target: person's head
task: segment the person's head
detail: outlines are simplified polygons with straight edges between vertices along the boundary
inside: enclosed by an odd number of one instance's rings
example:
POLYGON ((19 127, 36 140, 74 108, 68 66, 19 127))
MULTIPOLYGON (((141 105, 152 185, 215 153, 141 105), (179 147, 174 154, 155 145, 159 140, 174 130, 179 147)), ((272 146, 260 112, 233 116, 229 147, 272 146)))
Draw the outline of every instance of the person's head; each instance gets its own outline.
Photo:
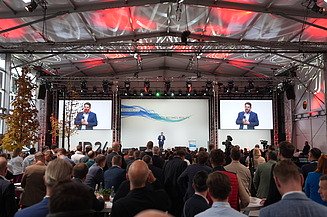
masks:
POLYGON ((76 178, 83 180, 86 176, 88 172, 88 168, 86 164, 84 163, 77 163, 73 168, 73 177, 76 178))
POLYGON ((117 166, 121 167, 122 165, 122 157, 120 155, 116 155, 112 157, 112 164, 113 166, 117 166))
POLYGON ((51 150, 46 150, 44 153, 44 158, 46 162, 50 162, 52 160, 53 156, 53 154, 51 150))
POLYGON ((160 148, 158 146, 154 146, 153 150, 153 154, 158 155, 160 155, 160 148))
POLYGON ((253 152, 253 156, 256 157, 260 157, 261 156, 261 152, 259 148, 254 148, 253 152))
POLYGON ((20 155, 22 151, 20 148, 15 148, 17 149, 14 149, 12 156, 12 158, 16 157, 20 155))
POLYGON ((160 135, 163 135, 163 133, 162 131, 160 135))
POLYGON ((106 164, 106 157, 104 155, 100 154, 96 156, 94 161, 95 161, 96 164, 102 168, 104 168, 106 164))
POLYGON ((149 210, 145 210, 141 212, 134 216, 137 217, 173 217, 173 216, 166 212, 165 212, 158 210, 153 210, 147 209, 149 210))
POLYGON ((57 157, 63 156, 67 156, 68 153, 67 153, 66 149, 63 148, 59 148, 57 151, 57 157))
POLYGON ((220 149, 213 149, 210 153, 209 157, 210 159, 210 163, 211 163, 213 167, 215 167, 219 165, 223 165, 225 161, 225 156, 224 152, 220 149))
POLYGON ((43 153, 42 152, 38 152, 34 155, 35 161, 36 162, 43 162, 44 163, 45 162, 45 158, 43 153))
POLYGON ((217 201, 226 201, 231 191, 231 184, 228 176, 220 172, 214 172, 210 174, 209 174, 208 178, 206 182, 207 186, 208 186, 209 192, 214 202, 217 201))
POLYGON ((327 175, 324 175, 320 177, 319 185, 319 189, 318 191, 322 199, 322 200, 327 201, 327 175))
POLYGON ((200 151, 198 154, 197 158, 197 162, 200 164, 206 164, 209 158, 209 154, 208 153, 204 151, 200 151))
POLYGON ((241 159, 241 155, 240 150, 238 147, 234 147, 231 149, 231 153, 230 157, 233 159, 231 160, 238 161, 241 159))
POLYGON ((82 145, 77 145, 76 148, 77 151, 82 151, 82 145))
POLYGON ((308 160, 310 161, 314 161, 318 160, 321 155, 321 150, 317 148, 314 148, 310 149, 308 156, 308 160))
POLYGON ((184 160, 186 155, 185 151, 182 149, 180 149, 176 151, 175 156, 179 156, 180 157, 184 160))
POLYGON ((143 161, 148 165, 152 164, 152 158, 148 155, 144 155, 142 158, 143 161))
POLYGON ((327 155, 322 154, 319 158, 318 161, 316 172, 318 172, 323 174, 327 174, 327 155))
POLYGON ((91 104, 89 102, 85 102, 87 103, 84 103, 83 112, 85 113, 89 113, 91 108, 91 104))
POLYGON ((87 154, 90 159, 94 159, 96 155, 95 151, 92 150, 87 153, 87 154))
POLYGON ((286 160, 279 161, 274 168, 273 173, 275 182, 278 189, 281 194, 282 195, 288 192, 293 191, 300 191, 302 190, 303 178, 302 174, 301 174, 299 169, 291 160, 285 159, 286 160))
POLYGON ((279 143, 279 155, 278 155, 282 160, 285 159, 291 159, 293 156, 295 150, 295 146, 291 143, 287 141, 284 141, 279 143))
POLYGON ((140 159, 141 153, 139 150, 135 150, 133 154, 134 159, 140 159))
POLYGON ((71 180, 72 170, 72 165, 68 162, 62 159, 58 158, 49 163, 46 169, 44 177, 45 183, 46 186, 51 188, 55 186, 57 184, 61 182, 63 182, 71 180))
POLYGON ((243 105, 245 105, 245 113, 249 113, 251 111, 252 105, 250 102, 247 102, 243 105))
POLYGON ((112 150, 115 152, 119 152, 120 148, 120 143, 116 141, 117 142, 113 142, 112 146, 112 150))
POLYGON ((267 151, 267 156, 268 160, 272 160, 277 161, 277 153, 274 151, 269 151, 268 153, 267 151))
POLYGON ((33 146, 31 149, 30 147, 29 153, 31 154, 35 154, 36 152, 36 150, 33 146))
POLYGON ((87 153, 92 150, 92 146, 88 145, 86 146, 85 147, 85 153, 87 153))
POLYGON ((197 192, 201 192, 199 193, 207 191, 208 188, 206 182, 208 177, 208 173, 204 171, 201 171, 197 172, 193 179, 193 183, 192 185, 194 189, 197 192))
POLYGON ((130 182, 131 186, 131 190, 144 187, 148 178, 150 171, 147 165, 144 161, 140 160, 135 160, 130 166, 128 170, 128 175, 130 182))
POLYGON ((148 148, 146 149, 152 150, 154 145, 152 141, 148 141, 146 147, 148 148))
POLYGON ((63 217, 74 216, 83 217, 92 216, 93 211, 92 210, 92 205, 93 201, 92 198, 92 194, 83 184, 77 183, 70 181, 62 183, 55 186, 54 187, 53 193, 49 201, 49 215, 47 215, 51 217, 58 216, 63 217))
POLYGON ((5 176, 7 172, 7 159, 4 157, 0 157, 0 175, 5 176))

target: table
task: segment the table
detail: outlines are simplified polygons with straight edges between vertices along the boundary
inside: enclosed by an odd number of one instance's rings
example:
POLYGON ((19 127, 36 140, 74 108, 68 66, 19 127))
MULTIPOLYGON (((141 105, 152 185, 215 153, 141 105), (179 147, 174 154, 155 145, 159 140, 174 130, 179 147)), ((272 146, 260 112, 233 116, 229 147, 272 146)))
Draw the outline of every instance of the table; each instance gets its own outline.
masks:
POLYGON ((260 209, 262 206, 262 204, 260 203, 262 200, 262 199, 254 197, 250 197, 250 202, 248 206, 243 210, 243 213, 251 217, 255 217, 259 216, 260 209))
POLYGON ((101 216, 106 217, 110 216, 111 211, 112 207, 112 202, 108 201, 105 201, 105 204, 104 209, 98 212, 100 215, 101 216))

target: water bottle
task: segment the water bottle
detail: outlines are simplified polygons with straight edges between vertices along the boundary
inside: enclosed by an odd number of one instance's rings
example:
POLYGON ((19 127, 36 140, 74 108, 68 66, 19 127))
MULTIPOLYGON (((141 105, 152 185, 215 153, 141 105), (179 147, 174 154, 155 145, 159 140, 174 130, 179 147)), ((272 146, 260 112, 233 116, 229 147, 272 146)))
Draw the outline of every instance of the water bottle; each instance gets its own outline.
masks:
POLYGON ((114 186, 111 187, 110 196, 110 200, 112 203, 115 195, 114 186))

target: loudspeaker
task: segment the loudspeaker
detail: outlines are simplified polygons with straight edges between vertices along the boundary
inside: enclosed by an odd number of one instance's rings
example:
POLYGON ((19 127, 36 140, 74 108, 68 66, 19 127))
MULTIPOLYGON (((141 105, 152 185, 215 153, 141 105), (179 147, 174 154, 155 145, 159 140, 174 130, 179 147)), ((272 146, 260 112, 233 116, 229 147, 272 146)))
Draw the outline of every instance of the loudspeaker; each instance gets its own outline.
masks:
POLYGON ((292 84, 287 84, 285 88, 286 96, 288 100, 292 100, 291 99, 295 100, 295 96, 294 85, 292 84))
POLYGON ((37 97, 37 99, 43 99, 44 100, 46 96, 46 84, 43 84, 39 85, 37 97))

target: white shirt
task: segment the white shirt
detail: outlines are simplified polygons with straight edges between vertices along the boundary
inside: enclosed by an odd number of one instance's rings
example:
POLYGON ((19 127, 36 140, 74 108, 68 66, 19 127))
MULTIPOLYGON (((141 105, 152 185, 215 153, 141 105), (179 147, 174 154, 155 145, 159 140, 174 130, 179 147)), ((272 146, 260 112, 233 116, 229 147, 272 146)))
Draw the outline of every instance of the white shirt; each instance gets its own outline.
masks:
MULTIPOLYGON (((89 113, 83 113, 83 119, 87 121, 88 119, 89 113)), ((81 128, 81 130, 86 130, 86 125, 82 125, 81 128)))
MULTIPOLYGON (((244 113, 244 118, 247 122, 249 120, 250 114, 251 113, 244 113)), ((243 125, 243 129, 248 129, 248 125, 243 125)))

